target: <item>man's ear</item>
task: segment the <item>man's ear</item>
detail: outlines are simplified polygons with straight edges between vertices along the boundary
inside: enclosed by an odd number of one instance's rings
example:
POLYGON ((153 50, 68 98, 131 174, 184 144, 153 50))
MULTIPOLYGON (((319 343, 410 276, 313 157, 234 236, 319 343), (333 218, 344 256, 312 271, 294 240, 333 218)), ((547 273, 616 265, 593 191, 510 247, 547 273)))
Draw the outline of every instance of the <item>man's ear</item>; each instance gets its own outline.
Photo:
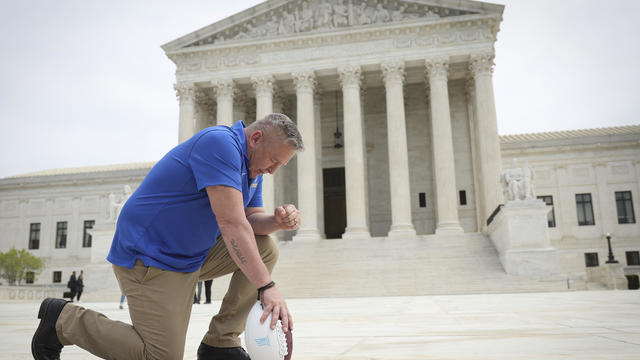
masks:
POLYGON ((250 137, 251 142, 254 146, 264 138, 264 135, 262 131, 261 130, 257 130, 253 132, 250 137))

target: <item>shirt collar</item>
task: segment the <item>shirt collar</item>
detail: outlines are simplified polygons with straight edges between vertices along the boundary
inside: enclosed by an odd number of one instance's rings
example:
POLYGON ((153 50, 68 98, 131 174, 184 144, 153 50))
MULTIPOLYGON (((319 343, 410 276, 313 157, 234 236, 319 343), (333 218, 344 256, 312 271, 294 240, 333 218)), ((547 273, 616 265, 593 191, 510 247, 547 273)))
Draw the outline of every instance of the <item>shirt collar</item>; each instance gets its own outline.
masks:
POLYGON ((244 160, 248 172, 249 164, 249 160, 247 150, 246 134, 245 134, 244 130, 246 127, 245 123, 241 119, 231 126, 231 130, 233 131, 236 136, 238 141, 239 141, 241 150, 243 154, 244 160))

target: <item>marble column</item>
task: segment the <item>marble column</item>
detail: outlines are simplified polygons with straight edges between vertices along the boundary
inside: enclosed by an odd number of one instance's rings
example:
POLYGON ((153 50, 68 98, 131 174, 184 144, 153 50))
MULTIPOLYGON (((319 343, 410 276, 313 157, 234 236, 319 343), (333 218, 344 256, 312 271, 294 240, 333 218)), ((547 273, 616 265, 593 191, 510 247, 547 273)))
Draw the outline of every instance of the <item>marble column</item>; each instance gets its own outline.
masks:
POLYGON ((315 142, 316 168, 316 179, 317 223, 321 238, 326 239, 324 221, 324 193, 323 176, 322 153, 322 117, 321 113, 322 99, 322 93, 317 86, 314 95, 315 142))
POLYGON ((360 94, 361 70, 359 66, 346 65, 338 68, 339 77, 343 94, 344 132, 345 177, 347 220, 346 232, 341 236, 345 239, 366 238, 370 237, 367 218, 366 199, 368 195, 365 163, 364 138, 360 94))
POLYGON ((469 125, 469 134, 471 141, 471 151, 473 171, 474 183, 475 215, 476 213, 476 231, 480 232, 482 230, 487 218, 490 214, 484 215, 484 201, 482 197, 482 191, 479 190, 482 188, 482 180, 480 174, 480 169, 481 163, 479 159, 477 148, 477 138, 478 134, 477 123, 475 113, 475 86, 472 78, 467 78, 465 85, 465 96, 467 107, 467 113, 469 125))
POLYGON ((196 92, 196 108, 195 125, 194 134, 208 127, 213 125, 213 115, 212 113, 215 109, 215 103, 204 90, 200 90, 196 92))
POLYGON ((234 96, 233 103, 233 109, 232 124, 239 120, 243 120, 247 124, 251 123, 255 119, 247 119, 248 113, 249 99, 245 92, 240 90, 236 89, 234 96))
POLYGON ((437 219, 436 234, 458 234, 464 232, 459 222, 457 206, 458 204, 456 190, 454 155, 448 89, 448 58, 435 58, 426 60, 427 74, 429 83, 432 119, 433 150, 437 219))
MULTIPOLYGON (((274 83, 275 81, 272 75, 263 75, 259 76, 255 76, 251 78, 256 94, 256 121, 273 112, 273 99, 274 83)), ((262 189, 263 205, 266 213, 271 214, 273 213, 276 205, 275 202, 275 193, 274 180, 275 174, 264 174, 263 177, 262 189)))
POLYGON ((498 133, 494 94, 492 81, 493 63, 493 54, 472 54, 469 67, 475 83, 475 104, 477 127, 477 142, 478 156, 481 164, 480 169, 482 181, 482 191, 484 203, 484 223, 486 226, 486 219, 498 205, 504 203, 503 194, 499 181, 501 171, 501 161, 500 142, 498 133))
MULTIPOLYGON (((273 202, 274 206, 278 206, 286 204, 286 193, 285 195, 286 188, 285 181, 289 176, 290 167, 294 166, 297 163, 295 155, 287 166, 278 170, 271 178, 273 185, 266 185, 273 187, 273 202)), ((273 91, 272 112, 285 114, 287 110, 286 95, 282 93, 281 89, 274 86, 273 91)), ((292 239, 290 232, 278 231, 271 235, 276 239, 282 241, 292 239)), ((265 184, 263 180, 263 199, 264 197, 264 192, 265 184)))
POLYGON ((195 132, 195 110, 196 112, 195 95, 196 89, 194 85, 190 83, 182 83, 173 85, 179 101, 179 144, 189 139, 195 132))
POLYGON ((387 130, 388 144, 390 191, 392 218, 392 222, 388 237, 403 237, 416 235, 415 229, 412 223, 411 198, 407 140, 403 84, 405 75, 403 62, 389 62, 381 64, 383 79, 386 91, 387 130))
MULTIPOLYGON (((365 180, 368 176, 368 160, 367 155, 366 132, 367 132, 365 120, 366 98, 367 91, 366 87, 360 87, 360 109, 362 129, 363 143, 363 166, 365 170, 365 180)), ((365 218, 368 222, 371 214, 369 203, 369 196, 365 196, 365 200, 364 204, 365 208, 365 218)), ((366 183, 368 184, 368 180, 366 183)))
POLYGON ((259 76, 252 76, 251 79, 256 95, 256 121, 273 112, 273 100, 275 81, 274 77, 271 75, 261 75, 259 76))
POLYGON ((296 72, 292 74, 296 90, 297 106, 297 126, 305 143, 305 151, 297 153, 297 177, 298 205, 301 215, 301 225, 293 239, 298 240, 316 240, 321 238, 317 222, 317 188, 316 184, 317 178, 316 138, 315 129, 314 91, 316 84, 315 75, 312 70, 296 72))
POLYGON ((233 115, 233 100, 235 92, 235 84, 233 80, 228 79, 211 81, 215 90, 217 102, 217 125, 231 126, 234 122, 233 115))

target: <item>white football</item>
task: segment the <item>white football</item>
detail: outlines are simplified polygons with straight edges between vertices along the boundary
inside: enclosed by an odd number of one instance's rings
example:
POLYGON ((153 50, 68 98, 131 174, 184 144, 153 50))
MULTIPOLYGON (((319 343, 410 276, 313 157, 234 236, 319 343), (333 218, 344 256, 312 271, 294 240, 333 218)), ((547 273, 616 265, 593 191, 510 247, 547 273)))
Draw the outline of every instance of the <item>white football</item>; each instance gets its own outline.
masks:
POLYGON ((258 301, 253 306, 248 316, 245 331, 245 341, 248 353, 252 360, 287 360, 291 359, 292 347, 292 340, 291 331, 284 333, 282 329, 282 325, 280 320, 277 321, 275 330, 270 330, 271 314, 261 325, 260 321, 263 311, 260 301, 258 301))

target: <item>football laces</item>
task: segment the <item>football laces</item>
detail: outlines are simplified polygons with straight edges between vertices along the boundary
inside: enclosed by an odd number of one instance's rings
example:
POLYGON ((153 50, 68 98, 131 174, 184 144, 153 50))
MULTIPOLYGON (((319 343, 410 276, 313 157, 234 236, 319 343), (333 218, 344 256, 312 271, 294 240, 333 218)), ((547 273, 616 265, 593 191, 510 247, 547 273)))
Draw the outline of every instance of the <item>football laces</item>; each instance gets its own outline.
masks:
POLYGON ((279 353, 281 358, 284 358, 288 353, 288 349, 287 345, 286 336, 282 329, 282 325, 281 320, 278 320, 277 323, 276 329, 275 329, 278 342, 279 346, 279 353))

